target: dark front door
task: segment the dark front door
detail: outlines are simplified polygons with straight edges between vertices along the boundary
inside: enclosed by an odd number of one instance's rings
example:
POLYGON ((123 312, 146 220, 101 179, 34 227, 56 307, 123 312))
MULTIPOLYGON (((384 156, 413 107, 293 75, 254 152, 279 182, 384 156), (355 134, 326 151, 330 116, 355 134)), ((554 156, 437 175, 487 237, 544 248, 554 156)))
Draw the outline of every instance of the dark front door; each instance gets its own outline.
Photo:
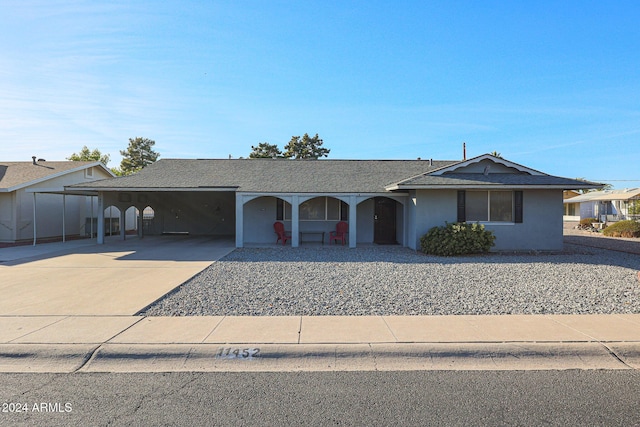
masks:
POLYGON ((374 200, 375 205, 374 212, 374 243, 379 244, 397 244, 396 235, 396 202, 391 199, 383 197, 376 197, 374 200))

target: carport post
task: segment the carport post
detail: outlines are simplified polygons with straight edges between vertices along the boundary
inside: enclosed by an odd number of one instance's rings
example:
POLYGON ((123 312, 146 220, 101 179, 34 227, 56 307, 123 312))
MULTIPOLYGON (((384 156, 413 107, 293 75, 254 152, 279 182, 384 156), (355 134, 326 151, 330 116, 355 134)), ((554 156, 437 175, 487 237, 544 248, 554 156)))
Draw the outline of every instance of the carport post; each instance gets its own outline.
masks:
POLYGON ((299 236, 300 238, 299 229, 299 195, 292 195, 292 217, 291 246, 294 247, 299 247, 299 236))
POLYGON ((355 195, 349 195, 349 234, 348 238, 349 242, 349 248, 356 248, 356 243, 357 235, 356 237, 357 223, 357 199, 355 195))
POLYGON ((94 229, 93 223, 94 215, 94 197, 89 195, 90 199, 91 212, 90 219, 91 217, 90 224, 90 239, 93 239, 94 229))
POLYGON ((98 217, 97 222, 97 244, 104 244, 104 236, 105 232, 104 227, 105 220, 104 211, 104 196, 101 191, 98 195, 98 204, 97 213, 98 217))
POLYGON ((33 195, 33 246, 36 246, 37 236, 36 220, 37 216, 36 207, 37 203, 36 202, 36 192, 34 192, 33 195))
POLYGON ((243 215, 244 197, 236 192, 236 247, 239 248, 243 247, 243 215))
POLYGON ((120 235, 122 240, 126 240, 126 209, 122 208, 120 210, 120 235))
POLYGON ((136 208, 138 213, 138 233, 137 233, 139 238, 143 238, 143 210, 140 210, 136 208))
POLYGON ((63 197, 62 216, 62 241, 65 242, 66 240, 66 230, 65 226, 66 208, 66 195, 64 194, 61 196, 63 197))

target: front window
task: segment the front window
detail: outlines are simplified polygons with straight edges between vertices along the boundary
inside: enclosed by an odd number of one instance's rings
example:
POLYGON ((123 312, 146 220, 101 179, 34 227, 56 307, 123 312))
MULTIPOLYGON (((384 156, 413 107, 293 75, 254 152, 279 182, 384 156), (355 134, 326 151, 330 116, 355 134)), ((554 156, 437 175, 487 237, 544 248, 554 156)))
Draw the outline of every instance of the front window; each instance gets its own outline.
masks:
POLYGON ((465 211, 466 221, 473 222, 513 222, 513 191, 466 191, 465 211))
MULTIPOLYGON (((332 197, 317 197, 304 202, 299 205, 299 221, 344 221, 348 220, 348 205, 340 200, 332 197)), ((277 199, 277 220, 291 220, 292 217, 291 204, 281 199, 277 199)))

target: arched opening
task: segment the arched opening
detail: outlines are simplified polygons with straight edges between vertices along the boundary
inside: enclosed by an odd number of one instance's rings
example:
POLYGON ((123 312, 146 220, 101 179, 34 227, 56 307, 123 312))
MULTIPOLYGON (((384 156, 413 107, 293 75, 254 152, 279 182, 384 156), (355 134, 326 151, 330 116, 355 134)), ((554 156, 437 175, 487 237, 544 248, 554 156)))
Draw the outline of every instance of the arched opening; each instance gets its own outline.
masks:
POLYGON ((120 235, 120 209, 114 205, 110 205, 104 209, 104 235, 107 236, 120 235))
POLYGON ((142 228, 144 234, 155 234, 155 213, 154 209, 150 206, 146 206, 142 212, 142 228))
POLYGON ((330 232, 335 231, 339 222, 349 223, 349 207, 347 203, 335 197, 327 196, 319 196, 302 201, 299 206, 299 233, 300 243, 329 243, 330 232))
POLYGON ((134 206, 130 206, 125 210, 124 221, 124 229, 126 235, 136 235, 138 231, 138 227, 139 221, 138 222, 139 214, 139 210, 134 206))

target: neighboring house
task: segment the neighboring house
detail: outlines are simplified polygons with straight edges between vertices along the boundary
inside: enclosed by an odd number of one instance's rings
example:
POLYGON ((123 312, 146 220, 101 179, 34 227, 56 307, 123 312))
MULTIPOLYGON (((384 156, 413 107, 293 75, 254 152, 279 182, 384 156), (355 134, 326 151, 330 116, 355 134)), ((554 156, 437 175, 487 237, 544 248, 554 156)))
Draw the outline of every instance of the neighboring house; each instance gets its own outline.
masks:
POLYGON ((594 191, 586 193, 564 200, 565 206, 570 205, 574 205, 573 209, 577 216, 576 220, 587 218, 596 218, 601 222, 609 222, 628 219, 640 219, 640 188, 630 188, 632 189, 614 190, 594 191))
POLYGON ((85 235, 86 219, 92 216, 90 199, 85 196, 68 197, 63 195, 65 186, 107 178, 115 176, 106 167, 99 162, 48 161, 38 160, 34 157, 32 162, 0 162, 0 243, 14 243, 34 239, 34 229, 38 239, 43 238, 63 238, 68 235, 85 235), (34 216, 36 221, 34 226, 34 216))
POLYGON ((563 193, 564 206, 564 210, 563 221, 580 221, 580 216, 579 214, 580 210, 580 202, 569 201, 568 199, 572 199, 581 195, 581 193, 577 191, 573 190, 565 190, 563 193))
MULTIPOLYGON (((132 175, 65 187, 67 192, 98 195, 99 212, 112 205, 124 210, 132 206, 141 211, 152 208, 154 217, 138 227, 142 234, 187 233, 197 235, 224 236, 235 239, 237 247, 252 244, 275 244, 273 223, 280 220, 292 234, 291 244, 295 247, 303 241, 324 238, 324 243, 339 221, 349 222, 348 244, 351 248, 361 244, 398 244, 419 250, 419 238, 432 227, 458 221, 480 222, 497 235, 495 250, 559 250, 563 246, 562 195, 564 189, 599 188, 598 184, 548 175, 501 158, 487 154, 463 161, 402 160, 307 160, 261 159, 210 160, 202 159, 163 159, 132 175)), ((99 231, 99 244, 104 241, 99 231)))

